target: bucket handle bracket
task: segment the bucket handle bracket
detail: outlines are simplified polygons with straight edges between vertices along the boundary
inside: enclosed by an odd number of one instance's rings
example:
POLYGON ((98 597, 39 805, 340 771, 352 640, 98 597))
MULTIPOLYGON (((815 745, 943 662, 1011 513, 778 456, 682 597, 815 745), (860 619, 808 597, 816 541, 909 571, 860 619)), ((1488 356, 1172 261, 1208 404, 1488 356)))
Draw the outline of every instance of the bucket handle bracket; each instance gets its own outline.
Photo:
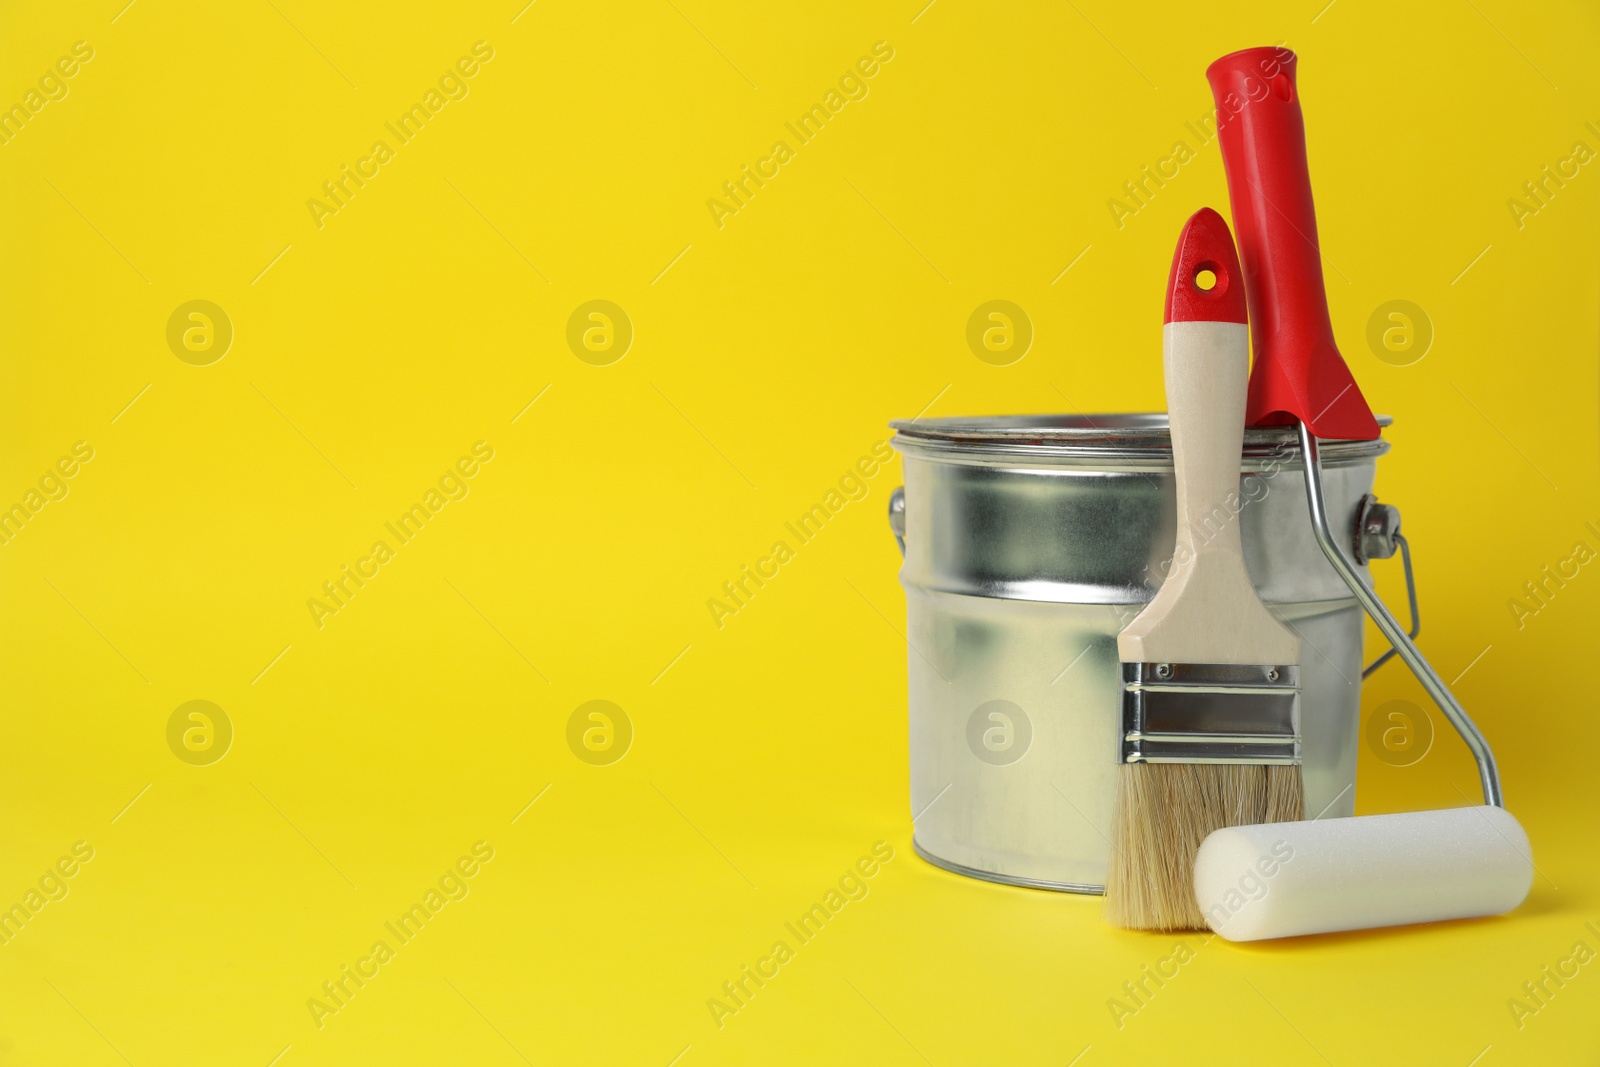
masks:
POLYGON ((889 525, 903 558, 906 552, 905 535, 905 495, 904 486, 897 486, 890 494, 888 505, 888 519, 889 525))

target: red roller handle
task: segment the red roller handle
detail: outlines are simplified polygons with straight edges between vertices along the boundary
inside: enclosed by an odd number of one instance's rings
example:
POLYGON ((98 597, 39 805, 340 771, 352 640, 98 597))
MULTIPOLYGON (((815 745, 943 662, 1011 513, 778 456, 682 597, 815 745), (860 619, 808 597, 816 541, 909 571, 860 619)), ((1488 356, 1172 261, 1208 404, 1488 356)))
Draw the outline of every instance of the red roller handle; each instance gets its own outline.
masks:
POLYGON ((1307 159, 1304 125, 1295 78, 1298 57, 1286 48, 1262 47, 1235 52, 1214 62, 1206 71, 1217 106, 1219 135, 1250 314, 1254 354, 1246 414, 1247 426, 1266 426, 1305 422, 1317 437, 1327 439, 1375 439, 1381 431, 1336 345, 1328 312, 1307 159))

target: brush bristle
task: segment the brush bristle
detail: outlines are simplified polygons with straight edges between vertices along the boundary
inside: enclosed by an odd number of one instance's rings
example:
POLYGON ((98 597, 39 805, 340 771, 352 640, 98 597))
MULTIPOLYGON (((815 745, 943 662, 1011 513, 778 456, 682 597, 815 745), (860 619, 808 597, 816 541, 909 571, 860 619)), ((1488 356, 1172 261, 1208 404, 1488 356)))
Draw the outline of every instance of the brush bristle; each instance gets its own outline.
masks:
POLYGON ((1235 764, 1141 763, 1120 765, 1111 839, 1113 852, 1106 885, 1105 916, 1112 925, 1128 929, 1172 931, 1207 928, 1195 896, 1192 868, 1200 845, 1212 831, 1229 826, 1301 820, 1304 812, 1302 774, 1299 765, 1241 765, 1235 764))

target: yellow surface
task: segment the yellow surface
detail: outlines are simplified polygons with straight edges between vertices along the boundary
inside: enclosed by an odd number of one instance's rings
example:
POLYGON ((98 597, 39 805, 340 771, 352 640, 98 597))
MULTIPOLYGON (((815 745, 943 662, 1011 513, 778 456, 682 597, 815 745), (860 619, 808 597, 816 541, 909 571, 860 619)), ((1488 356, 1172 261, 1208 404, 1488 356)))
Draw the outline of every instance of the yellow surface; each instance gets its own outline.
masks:
MULTIPOLYGON (((1600 1041, 1593 652, 1600 594, 1596 360, 1600 175, 1573 155, 1600 149, 1596 14, 1582 5, 1257 5, 1249 13, 1102 3, 735 5, 703 2, 316 5, 297 0, 212 5, 105 1, 8 7, 0 19, 0 99, 19 102, 82 40, 90 51, 0 148, 4 210, 0 498, 38 508, 1 548, 6 755, 0 781, 0 901, 41 905, 0 950, 0 1062, 9 1064, 432 1063, 1434 1064, 1583 1063, 1600 1041), (1379 480, 1415 543, 1429 652, 1491 737, 1541 872, 1525 907, 1499 920, 1246 947, 1107 930, 1093 900, 993 887, 932 870, 909 849, 902 595, 882 510, 900 474, 894 459, 738 613, 715 621, 706 604, 873 449, 894 416, 1160 408, 1159 309, 1173 239, 1190 211, 1227 202, 1219 151, 1189 129, 1212 109, 1203 67, 1226 50, 1283 40, 1299 52, 1334 324, 1372 404, 1397 418, 1379 480), (621 762, 592 766, 568 747, 568 719, 591 699, 623 708, 633 741, 621 762), (1391 299, 1422 307, 1435 334, 1421 361, 1380 360, 1365 341, 1370 315, 1391 299), (968 316, 990 299, 1025 309, 1032 349, 1008 366, 968 349, 968 316), (879 43, 881 61, 809 144, 786 130, 879 43), (783 940, 793 951, 766 986, 719 1027, 707 1003, 783 940), (1182 141, 1194 156, 1135 213, 1107 202, 1182 141), (805 945, 785 929, 841 880, 855 896, 805 945), (592 299, 625 309, 632 345, 608 364, 604 320, 567 322, 592 299), (403 144, 387 129, 465 57, 423 130, 403 144), (777 173, 736 212, 706 206, 748 163, 777 173), (1577 973, 1519 1020, 1508 1004, 1548 965, 1577 973), (1573 174, 1534 212, 1507 205, 1548 164, 1573 174), (1521 619, 1508 603, 1549 564, 1571 576, 1521 619), (348 965, 372 976, 333 1013, 307 1007, 348 965), (385 528, 438 486, 438 514, 407 544, 385 528), (1109 1004, 1148 968, 1177 972, 1132 1014, 1109 1004), (407 943, 386 928, 440 885, 440 911, 407 943), (373 575, 336 612, 321 590, 349 565, 373 575), (307 206, 347 166, 368 169, 353 198, 307 206), (222 323, 172 315, 196 299, 222 309, 234 336, 218 361, 222 323)), ((1360 811, 1461 804, 1475 783, 1461 746, 1443 734, 1421 762, 1397 768, 1362 751, 1360 811)), ((1366 711, 1422 693, 1393 666, 1368 686, 1366 711)), ((1398 564, 1382 565, 1382 591, 1398 603, 1398 564)))

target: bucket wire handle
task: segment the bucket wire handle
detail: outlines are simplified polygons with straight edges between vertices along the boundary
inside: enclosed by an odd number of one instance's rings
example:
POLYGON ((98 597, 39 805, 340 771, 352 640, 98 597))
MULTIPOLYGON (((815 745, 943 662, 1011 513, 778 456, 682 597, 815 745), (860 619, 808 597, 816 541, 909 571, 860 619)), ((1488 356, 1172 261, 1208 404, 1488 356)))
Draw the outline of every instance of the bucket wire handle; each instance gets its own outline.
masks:
MULTIPOLYGON (((1397 532, 1392 537, 1401 555, 1411 620, 1411 625, 1408 636, 1414 641, 1420 632, 1420 616, 1409 544, 1405 537, 1397 532)), ((1397 654, 1397 648, 1392 646, 1362 671, 1362 679, 1365 680, 1397 654)))
POLYGON ((1504 808, 1500 778, 1491 748, 1479 729, 1376 593, 1363 581, 1334 538, 1327 516, 1317 440, 1306 423, 1300 422, 1298 427, 1305 472, 1307 498, 1313 529, 1322 552, 1467 745, 1477 763, 1485 804, 1504 808))
MULTIPOLYGON (((1401 531, 1401 516, 1396 508, 1382 503, 1369 492, 1358 502, 1354 536, 1349 543, 1353 550, 1353 560, 1357 566, 1369 564, 1372 560, 1392 558, 1397 552, 1401 555, 1411 622, 1408 635, 1414 642, 1420 632, 1420 613, 1409 543, 1401 531)), ((1392 645, 1361 672, 1364 681, 1397 654, 1397 650, 1392 645)))

